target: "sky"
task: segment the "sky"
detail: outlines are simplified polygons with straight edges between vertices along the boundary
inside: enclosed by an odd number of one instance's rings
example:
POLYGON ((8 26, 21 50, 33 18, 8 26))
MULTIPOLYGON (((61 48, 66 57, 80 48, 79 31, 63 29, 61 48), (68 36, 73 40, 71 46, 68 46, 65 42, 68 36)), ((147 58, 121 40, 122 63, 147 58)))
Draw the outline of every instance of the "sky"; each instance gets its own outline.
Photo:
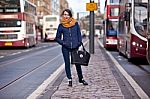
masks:
MULTIPOLYGON (((77 12, 89 12, 87 11, 86 10, 86 3, 89 3, 91 1, 89 0, 67 0, 69 4, 69 7, 72 8, 72 9, 76 15, 77 12)), ((100 0, 101 12, 103 12, 105 0, 100 0)), ((94 2, 98 3, 98 0, 94 0, 94 2)), ((75 15, 75 17, 76 17, 76 16, 75 15)))

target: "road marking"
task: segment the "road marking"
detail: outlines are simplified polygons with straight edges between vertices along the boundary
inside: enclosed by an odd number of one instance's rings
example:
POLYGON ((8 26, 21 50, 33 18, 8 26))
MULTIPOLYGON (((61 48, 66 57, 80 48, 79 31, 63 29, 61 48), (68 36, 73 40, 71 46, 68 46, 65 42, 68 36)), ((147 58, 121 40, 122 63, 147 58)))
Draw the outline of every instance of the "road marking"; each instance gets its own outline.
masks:
MULTIPOLYGON (((115 65, 127 80, 133 88, 138 95, 141 99, 150 99, 149 97, 142 89, 134 80, 123 68, 115 59, 107 50, 106 52, 113 61, 115 65)), ((102 46, 103 46, 101 42, 98 40, 99 45, 102 46)))
POLYGON ((7 56, 9 56, 16 55, 21 53, 23 52, 15 52, 17 53, 13 53, 7 56))
POLYGON ((4 58, 4 56, 0 56, 0 58, 4 58))
POLYGON ((48 77, 49 78, 45 80, 34 92, 27 97, 27 99, 36 99, 40 94, 41 96, 42 91, 43 93, 44 91, 48 86, 49 84, 53 84, 55 81, 60 75, 64 70, 64 65, 66 64, 62 64, 52 75, 48 77))
POLYGON ((21 51, 23 52, 28 52, 34 50, 32 49, 28 49, 26 50, 21 51))
POLYGON ((48 46, 43 46, 43 48, 47 47, 48 46))

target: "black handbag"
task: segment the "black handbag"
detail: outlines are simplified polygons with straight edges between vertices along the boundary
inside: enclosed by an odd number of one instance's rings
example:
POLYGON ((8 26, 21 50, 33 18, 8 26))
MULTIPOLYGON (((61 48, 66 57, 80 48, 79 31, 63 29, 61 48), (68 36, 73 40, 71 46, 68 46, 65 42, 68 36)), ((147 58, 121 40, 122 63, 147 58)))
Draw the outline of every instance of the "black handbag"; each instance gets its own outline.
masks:
POLYGON ((81 65, 88 66, 89 61, 90 59, 90 55, 85 49, 83 45, 83 43, 81 43, 81 44, 83 48, 83 50, 75 50, 71 51, 71 64, 77 64, 81 65))

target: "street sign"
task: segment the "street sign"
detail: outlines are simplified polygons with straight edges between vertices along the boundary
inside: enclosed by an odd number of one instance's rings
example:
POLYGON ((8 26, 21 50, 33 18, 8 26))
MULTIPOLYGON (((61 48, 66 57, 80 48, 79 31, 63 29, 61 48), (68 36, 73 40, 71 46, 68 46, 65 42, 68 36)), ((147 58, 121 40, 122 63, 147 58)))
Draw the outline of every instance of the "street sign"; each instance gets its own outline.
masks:
POLYGON ((97 10, 97 3, 86 3, 86 11, 93 11, 97 10))

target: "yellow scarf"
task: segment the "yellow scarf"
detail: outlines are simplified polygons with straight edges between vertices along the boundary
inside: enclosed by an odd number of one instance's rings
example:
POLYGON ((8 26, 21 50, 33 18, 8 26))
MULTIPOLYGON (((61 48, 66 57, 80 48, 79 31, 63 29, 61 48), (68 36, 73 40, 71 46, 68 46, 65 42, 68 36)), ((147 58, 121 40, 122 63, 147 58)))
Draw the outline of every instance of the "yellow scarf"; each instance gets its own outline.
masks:
POLYGON ((74 26, 76 22, 77 21, 73 18, 69 18, 69 19, 62 18, 61 21, 61 23, 63 26, 68 28, 74 26))

